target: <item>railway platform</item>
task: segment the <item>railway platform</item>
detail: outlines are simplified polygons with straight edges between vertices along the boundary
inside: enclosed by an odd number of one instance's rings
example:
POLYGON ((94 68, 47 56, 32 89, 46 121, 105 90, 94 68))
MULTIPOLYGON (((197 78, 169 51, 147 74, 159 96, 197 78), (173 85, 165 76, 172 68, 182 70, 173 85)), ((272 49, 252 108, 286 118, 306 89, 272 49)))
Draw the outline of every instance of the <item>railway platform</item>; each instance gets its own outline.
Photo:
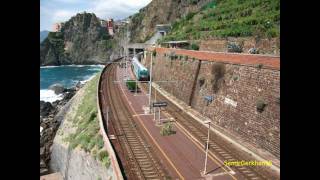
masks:
MULTIPOLYGON (((117 67, 116 75, 117 79, 114 83, 118 83, 123 97, 127 102, 131 110, 134 122, 143 128, 148 137, 150 143, 154 143, 157 148, 157 154, 160 158, 163 165, 167 168, 172 179, 222 179, 226 180, 233 179, 243 179, 243 177, 235 172, 229 167, 225 166, 221 160, 220 161, 211 155, 208 156, 207 174, 203 175, 205 156, 205 149, 194 142, 195 140, 190 138, 187 133, 173 122, 173 125, 175 133, 168 136, 163 136, 160 134, 161 126, 154 119, 154 114, 148 114, 148 98, 147 93, 143 90, 139 93, 131 92, 127 89, 123 80, 125 77, 125 68, 121 68, 117 67)), ((168 113, 161 113, 161 117, 162 121, 167 120, 173 120, 168 113)), ((135 78, 129 67, 128 74, 132 80, 135 78)))

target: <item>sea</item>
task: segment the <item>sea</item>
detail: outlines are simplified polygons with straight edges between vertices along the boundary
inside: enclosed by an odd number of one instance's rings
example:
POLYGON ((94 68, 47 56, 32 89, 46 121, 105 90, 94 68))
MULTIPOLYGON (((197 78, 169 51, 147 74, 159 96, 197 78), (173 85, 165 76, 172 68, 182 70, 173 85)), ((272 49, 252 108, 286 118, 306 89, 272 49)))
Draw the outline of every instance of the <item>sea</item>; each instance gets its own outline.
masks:
POLYGON ((54 101, 62 99, 62 94, 58 95, 55 94, 54 91, 50 90, 49 89, 50 86, 57 83, 62 84, 65 88, 69 88, 73 87, 79 82, 84 83, 94 77, 98 72, 102 71, 102 70, 104 66, 102 65, 64 65, 62 66, 44 66, 40 67, 40 100, 42 100, 48 102, 54 102, 54 101))

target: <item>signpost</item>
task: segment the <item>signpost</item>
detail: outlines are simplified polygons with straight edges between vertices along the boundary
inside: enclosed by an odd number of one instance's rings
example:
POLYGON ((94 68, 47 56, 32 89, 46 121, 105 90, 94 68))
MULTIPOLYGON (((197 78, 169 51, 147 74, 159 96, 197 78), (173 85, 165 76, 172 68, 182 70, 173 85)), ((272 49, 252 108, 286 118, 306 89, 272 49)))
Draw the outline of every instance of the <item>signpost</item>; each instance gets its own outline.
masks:
POLYGON ((165 101, 161 102, 155 102, 153 103, 153 107, 166 107, 167 106, 167 102, 163 102, 165 101))
POLYGON ((204 96, 204 98, 207 102, 207 107, 209 104, 210 103, 213 101, 213 96, 204 96))
MULTIPOLYGON (((161 110, 160 112, 161 107, 166 107, 167 106, 167 102, 161 101, 163 102, 156 102, 152 103, 152 107, 158 107, 158 124, 162 123, 161 122, 160 120, 161 116, 160 114, 161 110)), ((154 121, 155 119, 155 111, 154 113, 154 121)))

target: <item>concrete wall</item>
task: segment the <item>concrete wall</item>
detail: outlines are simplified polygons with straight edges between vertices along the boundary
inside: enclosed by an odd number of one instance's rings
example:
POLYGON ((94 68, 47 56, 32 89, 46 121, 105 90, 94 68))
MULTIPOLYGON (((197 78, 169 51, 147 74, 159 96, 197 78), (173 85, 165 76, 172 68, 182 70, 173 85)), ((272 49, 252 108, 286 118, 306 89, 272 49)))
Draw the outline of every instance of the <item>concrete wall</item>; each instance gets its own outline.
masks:
MULTIPOLYGON (((202 114, 210 118, 218 126, 239 137, 246 142, 259 149, 263 149, 280 158, 280 62, 279 57, 270 57, 258 55, 225 54, 217 53, 197 52, 193 51, 157 48, 157 56, 153 60, 153 76, 155 81, 172 80, 177 80, 177 83, 158 83, 164 89, 193 108, 202 114), (267 105, 262 112, 257 112, 257 103, 261 100, 267 105), (204 96, 214 96, 213 102, 207 106, 204 96), (174 51, 179 59, 173 60, 167 55, 174 51)), ((150 57, 150 53, 143 62, 149 67, 150 57)))
MULTIPOLYGON (((56 117, 61 118, 62 122, 53 141, 50 164, 50 169, 54 172, 60 172, 64 180, 95 180, 99 179, 104 180, 122 180, 123 178, 120 169, 116 160, 115 154, 107 137, 104 131, 103 122, 102 124, 100 111, 98 107, 98 117, 100 128, 100 132, 104 139, 104 147, 108 152, 111 164, 109 167, 105 167, 100 161, 95 159, 91 154, 86 152, 80 148, 71 149, 68 142, 65 141, 65 138, 69 137, 69 135, 75 132, 76 128, 72 121, 75 118, 77 109, 82 101, 85 94, 85 90, 86 86, 82 87, 72 99, 61 109, 56 117)), ((99 105, 97 100, 97 107, 99 105)))
POLYGON ((117 159, 115 152, 107 135, 106 130, 107 128, 102 116, 101 107, 101 100, 99 97, 100 93, 99 89, 100 90, 102 78, 103 73, 107 70, 106 69, 110 64, 105 66, 99 78, 97 89, 97 102, 98 118, 100 127, 100 131, 103 137, 104 141, 104 147, 107 151, 108 152, 114 177, 117 180, 122 180, 124 179, 118 162, 117 159))
POLYGON ((106 180, 117 179, 114 174, 114 172, 111 166, 108 168, 104 167, 100 162, 96 160, 89 154, 79 149, 71 150, 68 146, 61 143, 54 143, 53 147, 53 151, 50 163, 52 170, 56 172, 60 172, 65 180, 96 180, 100 178, 102 180, 106 180))

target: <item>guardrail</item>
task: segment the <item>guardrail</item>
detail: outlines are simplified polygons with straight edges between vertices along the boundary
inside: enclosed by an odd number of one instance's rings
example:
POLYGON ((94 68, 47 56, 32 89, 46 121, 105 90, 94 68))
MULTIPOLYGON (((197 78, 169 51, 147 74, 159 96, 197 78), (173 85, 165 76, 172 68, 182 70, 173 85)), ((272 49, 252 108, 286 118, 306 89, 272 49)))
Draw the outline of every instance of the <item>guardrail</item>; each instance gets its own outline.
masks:
MULTIPOLYGON (((104 146, 108 152, 112 168, 115 174, 117 180, 124 180, 121 169, 119 165, 118 160, 111 143, 109 140, 107 133, 107 127, 104 118, 101 113, 101 102, 99 96, 100 98, 100 90, 101 86, 102 76, 107 68, 109 67, 111 63, 108 63, 103 69, 100 75, 97 88, 97 107, 99 124, 100 126, 100 130, 104 140, 104 146)), ((113 61, 116 61, 121 59, 124 57, 121 57, 117 59, 113 61)))

